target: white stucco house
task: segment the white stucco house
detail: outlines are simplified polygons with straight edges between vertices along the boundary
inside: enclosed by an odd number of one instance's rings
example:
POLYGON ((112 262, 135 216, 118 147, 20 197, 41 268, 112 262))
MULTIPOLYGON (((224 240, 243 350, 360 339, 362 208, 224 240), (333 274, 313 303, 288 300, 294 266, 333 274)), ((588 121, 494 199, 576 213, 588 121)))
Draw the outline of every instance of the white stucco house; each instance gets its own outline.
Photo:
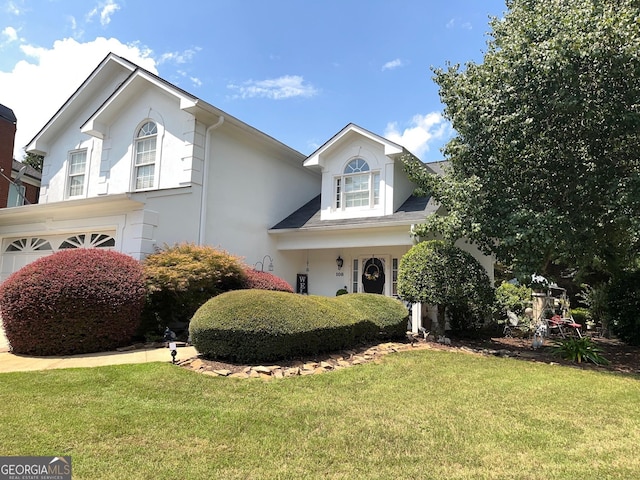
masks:
MULTIPOLYGON (((408 153, 402 146, 350 123, 308 157, 121 57, 110 53, 29 143, 26 151, 45 155, 39 204, 0 210, 1 279, 35 259, 65 248, 93 247, 113 249, 140 259, 162 245, 183 242, 212 245, 244 258, 247 264, 270 270, 302 292, 331 296, 345 286, 349 292, 375 292, 390 296, 396 294, 396 277, 399 259, 414 243, 410 228, 439 210, 433 199, 412 196, 413 186, 404 173, 399 157, 408 153)), ((493 261, 465 243, 462 247, 471 251, 492 274, 493 261)), ((437 172, 441 164, 426 165, 437 172)))

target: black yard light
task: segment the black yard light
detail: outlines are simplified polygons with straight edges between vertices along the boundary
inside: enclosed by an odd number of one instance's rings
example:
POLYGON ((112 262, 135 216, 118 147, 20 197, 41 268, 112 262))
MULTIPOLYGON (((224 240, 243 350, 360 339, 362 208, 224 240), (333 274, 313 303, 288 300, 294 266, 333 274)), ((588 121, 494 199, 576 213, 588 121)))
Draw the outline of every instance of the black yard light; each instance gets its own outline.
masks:
POLYGON ((169 345, 167 345, 170 350, 170 352, 172 359, 172 363, 175 364, 175 360, 177 353, 176 335, 173 331, 170 330, 168 326, 167 326, 164 333, 164 341, 169 345))

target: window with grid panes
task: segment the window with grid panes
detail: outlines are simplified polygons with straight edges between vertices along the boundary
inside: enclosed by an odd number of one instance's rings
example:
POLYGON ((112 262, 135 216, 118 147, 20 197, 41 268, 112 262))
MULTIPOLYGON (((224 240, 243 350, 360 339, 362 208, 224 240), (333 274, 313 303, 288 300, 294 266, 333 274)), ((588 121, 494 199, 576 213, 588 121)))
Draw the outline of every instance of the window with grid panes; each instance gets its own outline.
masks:
POLYGON ((68 186, 67 193, 69 197, 78 196, 84 193, 87 150, 85 150, 71 152, 69 155, 68 180, 68 186))
POLYGON ((135 190, 153 188, 155 179, 156 148, 157 132, 157 125, 153 122, 149 121, 142 125, 136 136, 135 149, 135 190))
POLYGON ((336 198, 336 209, 373 206, 378 205, 380 201, 380 173, 371 171, 367 162, 362 158, 355 158, 348 163, 344 170, 342 175, 336 178, 335 186, 336 198))

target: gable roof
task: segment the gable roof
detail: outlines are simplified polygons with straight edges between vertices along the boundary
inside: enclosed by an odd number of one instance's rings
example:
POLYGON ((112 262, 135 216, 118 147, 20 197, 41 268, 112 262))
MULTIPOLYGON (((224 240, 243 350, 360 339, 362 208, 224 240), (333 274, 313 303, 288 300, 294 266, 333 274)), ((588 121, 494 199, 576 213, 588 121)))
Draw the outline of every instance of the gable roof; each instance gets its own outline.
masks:
POLYGON ((94 112, 82 123, 81 132, 100 137, 104 135, 102 122, 108 119, 114 107, 127 102, 127 87, 132 85, 151 84, 177 97, 180 101, 180 108, 190 113, 208 126, 223 119, 226 125, 230 124, 279 149, 286 149, 294 156, 302 159, 303 155, 296 150, 204 101, 130 61, 113 53, 109 53, 27 145, 25 150, 32 153, 47 154, 48 142, 59 130, 67 127, 66 121, 78 112, 96 93, 101 91, 101 77, 107 77, 115 72, 124 73, 126 77, 94 112))
POLYGON ((191 113, 204 123, 208 125, 216 123, 223 114, 220 110, 200 100, 195 96, 141 67, 135 65, 135 69, 118 86, 88 119, 81 125, 80 131, 102 139, 106 132, 106 126, 118 113, 121 107, 126 106, 137 94, 139 86, 142 90, 151 84, 179 99, 181 109, 191 113))
POLYGON ((342 129, 314 152, 305 160, 304 165, 308 167, 315 166, 323 166, 323 158, 333 150, 340 147, 344 143, 350 141, 356 135, 365 137, 377 143, 381 144, 384 149, 384 154, 391 157, 397 155, 410 153, 404 147, 381 136, 371 132, 353 123, 350 123, 342 129))
POLYGON ((105 57, 76 90, 26 145, 25 151, 42 155, 47 154, 48 144, 48 140, 58 132, 58 130, 64 128, 66 121, 73 117, 82 107, 85 101, 89 101, 100 89, 100 82, 95 82, 101 76, 135 70, 137 66, 129 61, 112 53, 105 57))

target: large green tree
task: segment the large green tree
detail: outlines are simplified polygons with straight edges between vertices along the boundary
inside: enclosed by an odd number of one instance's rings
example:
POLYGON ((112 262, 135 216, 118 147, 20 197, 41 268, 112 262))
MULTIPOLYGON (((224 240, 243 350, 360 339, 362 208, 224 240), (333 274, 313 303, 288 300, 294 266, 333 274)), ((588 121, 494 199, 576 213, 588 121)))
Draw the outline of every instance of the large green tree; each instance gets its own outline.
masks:
POLYGON ((466 236, 505 263, 514 265, 520 272, 544 272, 552 262, 571 266, 581 271, 595 271, 613 276, 637 255, 639 244, 640 192, 640 4, 637 0, 507 0, 504 17, 492 19, 487 51, 481 64, 451 65, 434 71, 446 115, 457 133, 442 151, 451 164, 446 175, 440 179, 429 176, 421 165, 407 160, 407 169, 422 188, 433 193, 450 214, 445 217, 434 217, 415 231, 420 235, 435 230, 452 239, 466 236))

